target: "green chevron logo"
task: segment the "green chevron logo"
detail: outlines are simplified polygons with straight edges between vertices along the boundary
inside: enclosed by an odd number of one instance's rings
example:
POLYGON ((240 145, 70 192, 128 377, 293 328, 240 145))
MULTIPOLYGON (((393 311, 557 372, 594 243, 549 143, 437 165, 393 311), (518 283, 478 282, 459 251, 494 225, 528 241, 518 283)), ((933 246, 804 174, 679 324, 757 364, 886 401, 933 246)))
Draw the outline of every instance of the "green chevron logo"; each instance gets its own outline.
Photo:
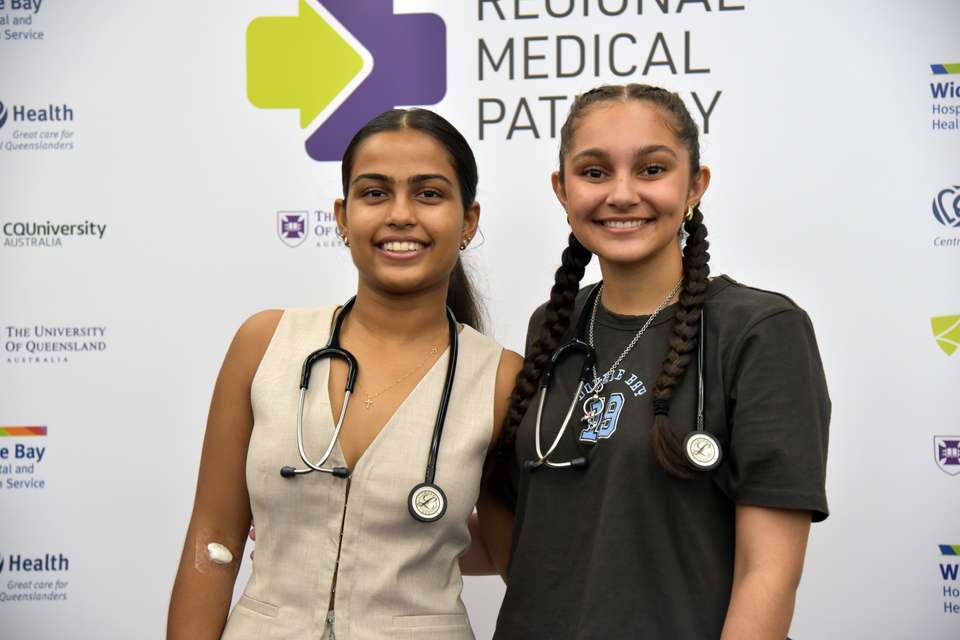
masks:
POLYGON ((960 347, 960 315, 954 315, 950 316, 931 317, 931 327, 937 343, 941 350, 949 356, 952 356, 960 347))
POLYGON ((305 0, 299 0, 297 16, 272 16, 256 18, 249 25, 247 31, 247 97, 254 106, 266 109, 299 109, 300 127, 304 129, 326 110, 332 111, 371 71, 374 62, 365 48, 321 5, 311 5, 305 0))

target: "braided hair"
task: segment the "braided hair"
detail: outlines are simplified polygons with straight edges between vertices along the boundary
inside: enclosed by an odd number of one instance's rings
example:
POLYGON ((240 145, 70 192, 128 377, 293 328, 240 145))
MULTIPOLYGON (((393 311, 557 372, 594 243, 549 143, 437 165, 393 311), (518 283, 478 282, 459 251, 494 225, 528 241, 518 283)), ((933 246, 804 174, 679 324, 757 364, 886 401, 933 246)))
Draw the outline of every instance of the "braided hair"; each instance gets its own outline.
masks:
POLYGON ((517 427, 528 409, 530 401, 536 391, 543 371, 571 323, 576 297, 587 265, 593 256, 571 232, 568 241, 568 245, 561 255, 561 266, 555 271, 555 280, 538 335, 526 355, 523 367, 518 374, 498 444, 494 454, 490 459, 492 466, 488 475, 492 494, 506 504, 513 507, 516 501, 516 493, 509 471, 513 462, 517 427))
MULTIPOLYGON (((652 448, 658 464, 670 475, 679 478, 690 478, 692 474, 679 441, 669 425, 669 409, 675 386, 682 380, 698 342, 699 320, 709 277, 707 230, 698 204, 682 227, 687 236, 683 252, 683 277, 667 353, 653 388, 655 413, 651 437, 652 448)), ((541 326, 518 375, 497 448, 491 459, 487 474, 488 485, 493 495, 511 507, 515 505, 516 493, 511 479, 517 428, 525 413, 536 390, 542 372, 569 326, 579 285, 592 254, 571 233, 568 247, 564 250, 541 326)), ((564 181, 564 163, 575 129, 591 106, 603 102, 637 100, 652 103, 667 115, 666 124, 688 150, 691 176, 699 175, 700 157, 698 128, 680 97, 662 88, 643 84, 622 85, 603 85, 576 97, 562 129, 559 153, 559 178, 564 181)))

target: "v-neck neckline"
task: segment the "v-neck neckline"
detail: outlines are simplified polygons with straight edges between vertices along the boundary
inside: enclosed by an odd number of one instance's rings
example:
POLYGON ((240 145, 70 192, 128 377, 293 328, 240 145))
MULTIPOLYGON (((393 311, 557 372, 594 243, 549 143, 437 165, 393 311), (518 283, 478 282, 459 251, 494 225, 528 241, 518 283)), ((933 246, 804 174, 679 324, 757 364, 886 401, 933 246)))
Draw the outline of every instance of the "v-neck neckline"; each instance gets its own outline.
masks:
MULTIPOLYGON (((416 384, 395 409, 379 429, 377 433, 360 454, 353 465, 349 467, 352 473, 356 472, 361 466, 368 453, 377 446, 380 441, 410 400, 433 374, 440 364, 449 362, 450 343, 435 362, 420 378, 416 384)), ((331 369, 328 361, 322 385, 323 395, 322 399, 328 405, 324 415, 330 420, 331 432, 336 428, 337 421, 333 411, 333 406, 329 391, 330 373, 331 369)), ((347 466, 347 462, 338 437, 335 442, 334 450, 343 464, 347 466)), ((336 307, 331 316, 331 332, 337 313, 343 307, 336 307)), ((469 325, 458 325, 458 339, 462 336, 469 325)), ((345 419, 342 429, 346 429, 350 426, 345 419)))

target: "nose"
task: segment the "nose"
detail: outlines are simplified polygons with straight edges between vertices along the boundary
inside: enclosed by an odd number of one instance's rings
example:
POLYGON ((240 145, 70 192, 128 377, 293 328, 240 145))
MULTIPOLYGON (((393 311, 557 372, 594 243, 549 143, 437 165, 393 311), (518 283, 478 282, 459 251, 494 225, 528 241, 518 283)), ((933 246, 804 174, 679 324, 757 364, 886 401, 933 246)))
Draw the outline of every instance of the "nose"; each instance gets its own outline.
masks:
POLYGON ((618 175, 611 184, 611 189, 607 196, 606 202, 608 205, 617 209, 628 209, 639 203, 640 199, 636 189, 635 189, 630 175, 618 175))
POLYGON ((411 197, 406 194, 397 194, 397 196, 392 200, 388 209, 385 223, 390 226, 403 228, 412 226, 416 224, 416 217, 414 204, 411 197))

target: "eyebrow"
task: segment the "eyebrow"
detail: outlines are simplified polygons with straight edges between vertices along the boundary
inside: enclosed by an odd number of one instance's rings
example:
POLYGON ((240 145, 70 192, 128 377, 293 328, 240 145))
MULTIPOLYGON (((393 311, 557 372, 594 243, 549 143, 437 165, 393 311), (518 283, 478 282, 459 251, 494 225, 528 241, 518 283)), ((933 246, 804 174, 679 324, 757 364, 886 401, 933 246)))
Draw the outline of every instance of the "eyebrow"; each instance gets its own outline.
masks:
MULTIPOLYGON (((647 145, 637 149, 634 154, 635 157, 641 157, 659 152, 665 152, 674 157, 678 156, 670 147, 663 145, 647 145)), ((609 154, 604 150, 600 148, 589 148, 575 155, 573 161, 583 157, 591 157, 608 158, 609 154)))
MULTIPOLYGON (((442 174, 418 174, 409 177, 406 182, 409 184, 417 184, 433 180, 439 180, 453 186, 451 180, 442 174)), ((356 176, 351 182, 352 184, 365 179, 392 184, 396 182, 393 178, 383 174, 373 173, 364 173, 356 176)))

